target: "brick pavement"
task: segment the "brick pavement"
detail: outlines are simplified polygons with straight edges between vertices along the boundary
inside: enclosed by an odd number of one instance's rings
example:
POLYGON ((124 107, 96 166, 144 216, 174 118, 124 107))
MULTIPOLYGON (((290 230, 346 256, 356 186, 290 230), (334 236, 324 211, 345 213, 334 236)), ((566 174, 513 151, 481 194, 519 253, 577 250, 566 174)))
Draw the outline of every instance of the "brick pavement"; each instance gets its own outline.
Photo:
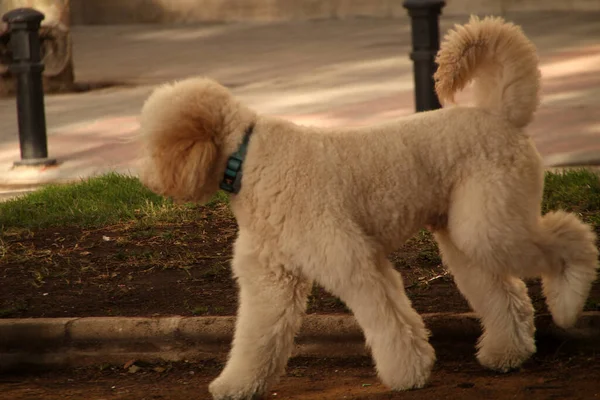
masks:
MULTIPOLYGON (((366 125, 413 113, 412 65, 408 57, 411 45, 408 20, 381 20, 359 19, 350 21, 316 21, 299 23, 166 26, 95 26, 77 27, 74 31, 76 73, 80 82, 123 82, 125 86, 85 93, 47 96, 46 101, 50 154, 61 161, 60 166, 40 171, 22 171, 10 170, 13 161, 18 158, 17 130, 14 99, 0 99, 0 191, 33 184, 76 179, 112 170, 135 173, 137 118, 141 106, 153 87, 165 81, 200 74, 210 76, 231 87, 235 94, 260 112, 286 117, 299 123, 324 126, 366 125)), ((507 17, 520 24, 538 47, 543 75, 544 100, 530 131, 547 163, 595 159, 600 153, 600 38, 600 13, 529 13, 507 17)), ((464 18, 443 18, 442 29, 446 31, 454 22, 465 22, 464 18)), ((459 102, 470 102, 468 91, 458 97, 459 102)))

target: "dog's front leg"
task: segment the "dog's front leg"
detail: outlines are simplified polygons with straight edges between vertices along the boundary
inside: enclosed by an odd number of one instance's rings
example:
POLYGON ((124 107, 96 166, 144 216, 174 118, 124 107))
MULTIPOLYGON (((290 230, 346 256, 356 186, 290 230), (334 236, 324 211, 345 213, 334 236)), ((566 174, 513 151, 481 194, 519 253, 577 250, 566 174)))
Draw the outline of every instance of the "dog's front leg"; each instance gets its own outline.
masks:
POLYGON ((293 349, 294 338, 301 324, 301 320, 306 308, 306 300, 312 284, 305 279, 287 272, 281 265, 271 265, 271 260, 258 259, 256 246, 251 245, 248 235, 241 233, 236 243, 234 259, 232 265, 239 287, 239 307, 233 344, 226 367, 218 378, 210 384, 209 389, 214 399, 221 400, 241 400, 252 399, 263 394, 271 384, 275 383, 283 372, 293 349))
POLYGON ((428 332, 421 318, 412 307, 405 291, 401 276, 383 254, 376 256, 370 256, 371 249, 361 252, 365 248, 359 240, 343 242, 343 232, 338 235, 331 235, 332 241, 329 245, 329 264, 324 259, 322 265, 309 266, 310 276, 343 301, 351 309, 364 332, 367 343, 371 349, 380 379, 393 390, 406 390, 425 386, 436 356, 434 350, 428 342, 428 332))

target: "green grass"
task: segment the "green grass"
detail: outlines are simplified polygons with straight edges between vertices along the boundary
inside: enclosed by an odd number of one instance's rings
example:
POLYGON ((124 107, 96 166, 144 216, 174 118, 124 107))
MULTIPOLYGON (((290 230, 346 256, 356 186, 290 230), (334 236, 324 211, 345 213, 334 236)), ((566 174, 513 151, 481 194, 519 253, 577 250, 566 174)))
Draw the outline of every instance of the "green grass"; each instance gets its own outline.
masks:
MULTIPOLYGON (((167 199, 153 193, 143 186, 137 178, 114 173, 84 180, 74 184, 49 186, 21 197, 0 203, 0 229, 15 228, 25 228, 29 229, 67 226, 87 228, 105 226, 128 221, 165 222, 185 219, 199 207, 192 204, 178 205, 167 199)), ((227 197, 220 193, 211 203, 225 202, 227 197)))
MULTIPOLYGON (((177 205, 170 200, 154 194, 144 187, 137 178, 116 174, 111 174, 84 180, 75 184, 50 186, 16 199, 0 203, 0 229, 17 228, 33 229, 55 227, 100 227, 131 221, 151 223, 170 222, 191 220, 199 206, 191 204, 177 205)), ((600 225, 600 180, 597 174, 584 170, 575 170, 562 173, 546 173, 543 211, 563 209, 581 214, 589 221, 600 225)), ((227 202, 227 196, 220 192, 208 206, 227 202)))
MULTIPOLYGON (((562 209, 582 214, 597 213, 600 211, 600 178, 598 174, 584 170, 571 170, 561 174, 550 173, 546 173, 543 209, 544 213, 550 210, 562 209)), ((600 222, 597 218, 595 222, 600 222)))

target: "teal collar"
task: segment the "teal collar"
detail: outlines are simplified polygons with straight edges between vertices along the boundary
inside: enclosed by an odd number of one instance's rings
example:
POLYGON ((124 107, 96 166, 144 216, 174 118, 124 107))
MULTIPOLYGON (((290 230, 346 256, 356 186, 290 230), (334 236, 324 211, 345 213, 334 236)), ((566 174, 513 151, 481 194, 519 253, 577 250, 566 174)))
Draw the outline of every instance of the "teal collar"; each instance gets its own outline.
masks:
POLYGON ((242 165, 245 159, 249 142, 254 129, 254 122, 246 130, 243 140, 238 150, 229 157, 223 179, 220 184, 220 188, 225 191, 236 194, 240 191, 243 172, 242 171, 242 165))

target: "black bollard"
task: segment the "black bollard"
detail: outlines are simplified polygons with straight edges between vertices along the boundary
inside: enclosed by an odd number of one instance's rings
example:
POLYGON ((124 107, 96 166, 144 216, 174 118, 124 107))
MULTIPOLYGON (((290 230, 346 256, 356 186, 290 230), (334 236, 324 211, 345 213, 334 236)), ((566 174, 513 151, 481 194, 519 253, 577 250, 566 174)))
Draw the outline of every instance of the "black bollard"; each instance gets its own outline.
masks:
POLYGON ((445 5, 445 1, 441 0, 405 0, 403 5, 408 11, 411 18, 412 32, 412 51, 410 56, 414 63, 415 102, 417 112, 438 109, 442 107, 435 91, 435 87, 433 76, 437 68, 435 60, 440 45, 439 18, 442 9, 445 5))
POLYGON ((9 48, 11 55, 9 70, 16 78, 17 84, 17 105, 21 160, 14 163, 15 166, 39 166, 56 164, 56 160, 48 158, 46 125, 44 105, 44 96, 42 74, 44 67, 41 61, 41 51, 39 33, 41 22, 45 17, 42 13, 30 8, 22 8, 10 11, 3 16, 3 21, 8 24, 8 32, 10 36, 9 48))

